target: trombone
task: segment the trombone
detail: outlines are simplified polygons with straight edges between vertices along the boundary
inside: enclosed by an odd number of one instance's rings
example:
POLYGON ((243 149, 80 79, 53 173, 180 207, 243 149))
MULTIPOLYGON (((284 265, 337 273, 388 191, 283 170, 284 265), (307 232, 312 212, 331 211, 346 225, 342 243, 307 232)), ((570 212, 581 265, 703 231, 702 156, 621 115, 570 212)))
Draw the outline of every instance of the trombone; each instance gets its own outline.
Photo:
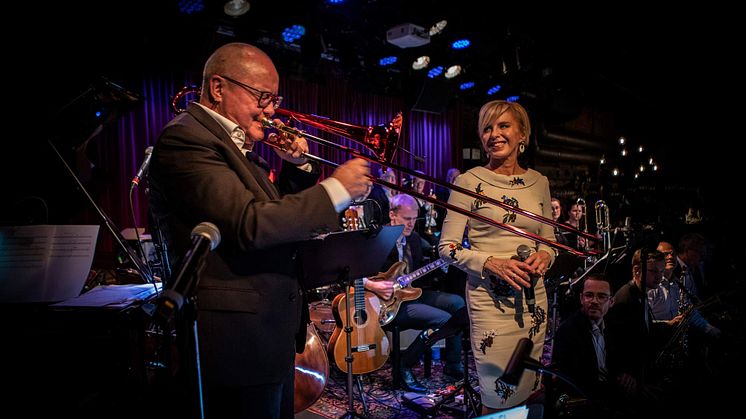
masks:
MULTIPOLYGON (((336 150, 345 152, 354 157, 377 163, 466 195, 492 204, 504 209, 542 223, 563 229, 592 241, 599 241, 596 236, 567 225, 495 199, 452 184, 445 184, 437 179, 409 168, 392 163, 397 147, 403 121, 402 113, 397 114, 389 123, 376 126, 361 126, 333 120, 328 118, 278 108, 275 113, 285 118, 312 126, 322 131, 340 135, 366 147, 374 156, 363 153, 357 149, 333 142, 293 127, 264 118, 262 122, 266 128, 272 128, 286 135, 300 136, 336 150)), ((563 250, 580 257, 598 256, 599 252, 592 250, 577 250, 564 244, 549 240, 511 225, 505 224, 429 196, 387 181, 368 175, 369 180, 382 186, 408 194, 430 203, 469 217, 528 239, 545 244, 551 247, 563 250)), ((279 135, 270 135, 263 143, 280 150, 285 151, 286 146, 279 135)), ((341 164, 308 153, 302 153, 305 158, 336 168, 341 164)), ((185 94, 195 93, 195 88, 183 88, 173 99, 173 105, 185 94)), ((173 110, 178 113, 179 109, 173 106, 173 110)))

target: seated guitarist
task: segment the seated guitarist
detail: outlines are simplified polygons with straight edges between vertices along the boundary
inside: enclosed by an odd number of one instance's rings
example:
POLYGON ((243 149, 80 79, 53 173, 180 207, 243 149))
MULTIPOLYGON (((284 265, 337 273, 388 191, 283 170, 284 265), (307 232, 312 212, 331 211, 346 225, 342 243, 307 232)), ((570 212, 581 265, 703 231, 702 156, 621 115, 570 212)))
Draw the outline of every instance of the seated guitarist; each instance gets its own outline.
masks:
MULTIPOLYGON (((403 387, 409 391, 418 392, 427 392, 426 388, 416 379, 411 370, 427 348, 428 329, 438 329, 449 320, 452 314, 465 305, 463 298, 457 295, 424 288, 422 295, 418 300, 403 302, 392 324, 396 324, 402 329, 411 329, 424 330, 402 354, 400 367, 403 387)), ((398 194, 391 198, 389 215, 391 219, 391 225, 405 225, 404 229, 381 271, 384 272, 397 261, 403 261, 407 264, 406 273, 423 266, 422 238, 413 231, 420 206, 412 196, 405 194, 398 194)), ((461 362, 461 333, 446 338, 445 363, 444 374, 455 381, 463 378, 463 368, 461 362)), ((378 281, 366 281, 365 288, 386 299, 390 298, 393 292, 394 277, 378 281)))

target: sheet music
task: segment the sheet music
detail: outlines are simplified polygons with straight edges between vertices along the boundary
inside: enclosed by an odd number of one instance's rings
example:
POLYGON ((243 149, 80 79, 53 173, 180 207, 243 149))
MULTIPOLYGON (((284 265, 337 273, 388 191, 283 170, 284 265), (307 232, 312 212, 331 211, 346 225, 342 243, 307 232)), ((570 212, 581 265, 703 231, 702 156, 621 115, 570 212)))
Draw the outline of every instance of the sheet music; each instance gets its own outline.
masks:
POLYGON ((99 225, 34 225, 24 226, 0 227, 0 302, 53 302, 65 300, 79 295, 90 271, 99 229, 99 225))
POLYGON ((156 283, 155 285, 151 284, 100 285, 81 295, 52 305, 54 307, 97 307, 124 308, 130 306, 134 303, 144 301, 155 294, 155 286, 160 290, 162 289, 162 283, 156 283))

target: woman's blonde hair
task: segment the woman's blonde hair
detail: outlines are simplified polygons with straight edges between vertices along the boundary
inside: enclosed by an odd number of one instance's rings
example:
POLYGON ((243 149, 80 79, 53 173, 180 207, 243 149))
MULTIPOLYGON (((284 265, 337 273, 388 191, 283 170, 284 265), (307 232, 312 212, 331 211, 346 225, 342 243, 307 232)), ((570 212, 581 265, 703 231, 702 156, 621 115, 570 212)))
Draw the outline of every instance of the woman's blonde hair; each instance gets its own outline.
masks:
POLYGON ((530 121, 526 110, 518 102, 510 102, 502 100, 494 100, 483 105, 479 112, 478 131, 478 135, 481 136, 487 126, 506 112, 510 111, 516 119, 520 126, 521 131, 525 138, 525 145, 528 145, 531 131, 530 121))

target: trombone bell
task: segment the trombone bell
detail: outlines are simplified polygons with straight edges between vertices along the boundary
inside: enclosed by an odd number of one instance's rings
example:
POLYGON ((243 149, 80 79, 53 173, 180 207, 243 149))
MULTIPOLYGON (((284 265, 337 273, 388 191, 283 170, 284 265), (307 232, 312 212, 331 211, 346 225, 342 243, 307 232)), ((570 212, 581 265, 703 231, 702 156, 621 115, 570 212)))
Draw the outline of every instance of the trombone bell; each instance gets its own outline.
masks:
POLYGON ((314 127, 324 131, 345 137, 365 146, 372 151, 381 162, 390 163, 393 159, 397 149, 403 120, 402 114, 398 113, 390 122, 381 125, 371 126, 364 126, 351 124, 315 115, 305 114, 280 108, 275 110, 276 114, 314 127))

